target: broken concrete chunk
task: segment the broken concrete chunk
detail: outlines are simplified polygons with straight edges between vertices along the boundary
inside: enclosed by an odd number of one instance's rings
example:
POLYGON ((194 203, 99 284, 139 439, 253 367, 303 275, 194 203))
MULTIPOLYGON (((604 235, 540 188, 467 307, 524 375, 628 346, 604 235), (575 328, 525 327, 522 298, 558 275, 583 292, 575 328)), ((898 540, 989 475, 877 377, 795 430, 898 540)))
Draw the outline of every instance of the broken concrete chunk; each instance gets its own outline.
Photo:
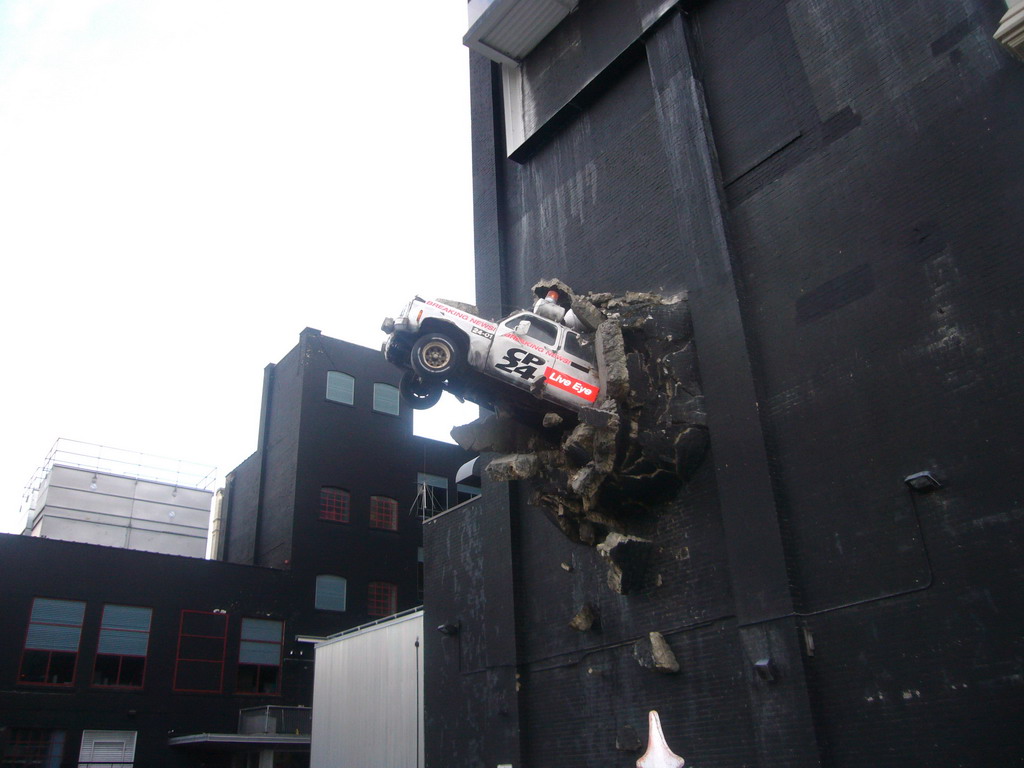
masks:
POLYGON ((580 609, 571 621, 570 620, 569 625, 572 629, 583 632, 591 630, 596 624, 598 617, 596 609, 590 604, 586 603, 580 609))
POLYGON ((624 343, 621 328, 617 322, 609 320, 602 323, 598 328, 595 341, 597 354, 599 375, 603 398, 621 401, 629 394, 629 374, 626 364, 624 343))
POLYGON ((603 542, 597 546, 598 553, 609 562, 608 583, 611 589, 620 594, 628 594, 644 588, 653 543, 643 538, 613 532, 609 534, 603 542))
POLYGON ((495 458, 486 466, 486 471, 490 479, 496 482, 504 482, 525 479, 535 476, 539 468, 538 457, 534 454, 512 454, 495 458))
POLYGON ((642 667, 659 671, 666 674, 679 673, 680 666, 670 646, 661 633, 656 631, 651 631, 647 638, 638 640, 634 647, 634 657, 642 667))
POLYGON ((599 472, 593 463, 586 465, 571 476, 569 483, 569 489, 582 500, 584 513, 591 509, 595 506, 596 494, 604 478, 604 473, 599 472))
POLYGON ((584 407, 580 409, 579 416, 581 422, 597 428, 617 428, 618 416, 614 409, 606 403, 599 407, 584 407))
POLYGON ((542 425, 546 428, 553 428, 561 425, 564 420, 562 416, 556 413, 546 413, 543 418, 542 425))
POLYGON ((600 324, 606 319, 603 313, 590 301, 585 298, 579 297, 574 297, 571 310, 572 314, 585 332, 592 332, 596 331, 600 324))
POLYGON ((459 446, 472 453, 494 452, 501 453, 508 453, 520 451, 534 436, 534 431, 527 426, 502 413, 493 413, 464 425, 454 427, 450 434, 459 446))

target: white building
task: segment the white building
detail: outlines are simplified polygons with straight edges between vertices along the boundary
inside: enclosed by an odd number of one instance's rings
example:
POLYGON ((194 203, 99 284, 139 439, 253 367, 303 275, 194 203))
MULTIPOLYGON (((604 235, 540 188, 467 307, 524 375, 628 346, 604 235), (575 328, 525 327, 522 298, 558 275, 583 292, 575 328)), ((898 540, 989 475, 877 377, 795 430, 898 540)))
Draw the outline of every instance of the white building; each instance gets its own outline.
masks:
POLYGON ((423 636, 423 610, 418 608, 331 637, 316 643, 310 768, 364 768, 368 766, 400 766, 411 768, 424 765, 422 640, 423 636))
POLYGON ((213 492, 205 488, 215 481, 215 468, 62 439, 56 443, 30 484, 26 499, 26 535, 176 555, 205 557, 213 492))

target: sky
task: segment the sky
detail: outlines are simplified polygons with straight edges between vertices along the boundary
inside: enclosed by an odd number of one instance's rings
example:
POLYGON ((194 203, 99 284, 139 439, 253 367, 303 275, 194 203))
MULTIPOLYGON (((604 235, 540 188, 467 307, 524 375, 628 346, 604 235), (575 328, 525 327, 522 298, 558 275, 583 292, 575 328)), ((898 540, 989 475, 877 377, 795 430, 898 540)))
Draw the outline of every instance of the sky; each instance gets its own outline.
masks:
MULTIPOLYGON (((245 0, 0 0, 0 359, 6 368, 0 410, 0 532, 21 532, 24 489, 58 437, 217 467, 221 477, 255 451, 263 369, 289 352, 306 326, 375 349, 383 340, 380 323, 416 294, 470 301, 474 298, 467 49, 460 43, 467 24, 465 2, 294 0, 286 4, 245 0)), ((477 412, 447 396, 440 406, 417 415, 417 433, 443 439, 453 424, 471 421, 477 412)))

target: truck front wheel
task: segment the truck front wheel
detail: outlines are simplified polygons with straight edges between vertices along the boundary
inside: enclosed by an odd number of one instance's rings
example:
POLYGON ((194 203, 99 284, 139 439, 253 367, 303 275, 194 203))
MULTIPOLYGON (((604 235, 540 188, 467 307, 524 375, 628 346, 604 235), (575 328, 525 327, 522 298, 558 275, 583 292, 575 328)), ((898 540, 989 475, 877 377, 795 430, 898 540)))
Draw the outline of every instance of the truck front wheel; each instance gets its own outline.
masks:
POLYGON ((411 349, 411 365, 413 369, 421 378, 438 380, 451 377, 461 369, 463 361, 460 357, 460 348, 451 338, 443 334, 427 334, 418 339, 411 349))

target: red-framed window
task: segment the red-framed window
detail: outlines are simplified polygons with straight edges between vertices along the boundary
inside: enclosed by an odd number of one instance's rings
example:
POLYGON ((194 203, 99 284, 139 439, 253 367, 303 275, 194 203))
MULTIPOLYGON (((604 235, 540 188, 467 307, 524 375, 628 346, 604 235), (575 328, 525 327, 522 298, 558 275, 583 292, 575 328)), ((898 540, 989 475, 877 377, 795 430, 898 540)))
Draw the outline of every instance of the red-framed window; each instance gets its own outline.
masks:
POLYGON ((393 584, 384 582, 370 582, 368 593, 368 616, 387 616, 397 612, 397 586, 393 584))
POLYGON ((0 734, 0 768, 59 768, 62 759, 66 732, 35 728, 11 728, 6 731, 6 739, 0 734))
POLYGON ((18 683, 55 686, 73 686, 85 607, 85 602, 42 598, 34 598, 19 670, 18 683))
POLYGON ((93 676, 93 685, 138 688, 143 687, 152 613, 152 608, 106 604, 103 611, 96 659, 93 676))
POLYGON ((344 523, 348 523, 350 516, 350 495, 348 491, 340 488, 326 486, 321 488, 319 514, 320 519, 344 523))
POLYGON ((280 671, 284 624, 280 621, 260 619, 242 618, 242 624, 236 692, 243 692, 275 695, 280 693, 280 671))
POLYGON ((387 530, 396 531, 398 527, 398 505, 396 500, 388 497, 380 496, 370 496, 370 527, 387 530))
POLYGON ((227 617, 225 613, 182 610, 181 615, 173 687, 177 692, 207 692, 220 693, 223 688, 223 671, 227 634, 227 617))

